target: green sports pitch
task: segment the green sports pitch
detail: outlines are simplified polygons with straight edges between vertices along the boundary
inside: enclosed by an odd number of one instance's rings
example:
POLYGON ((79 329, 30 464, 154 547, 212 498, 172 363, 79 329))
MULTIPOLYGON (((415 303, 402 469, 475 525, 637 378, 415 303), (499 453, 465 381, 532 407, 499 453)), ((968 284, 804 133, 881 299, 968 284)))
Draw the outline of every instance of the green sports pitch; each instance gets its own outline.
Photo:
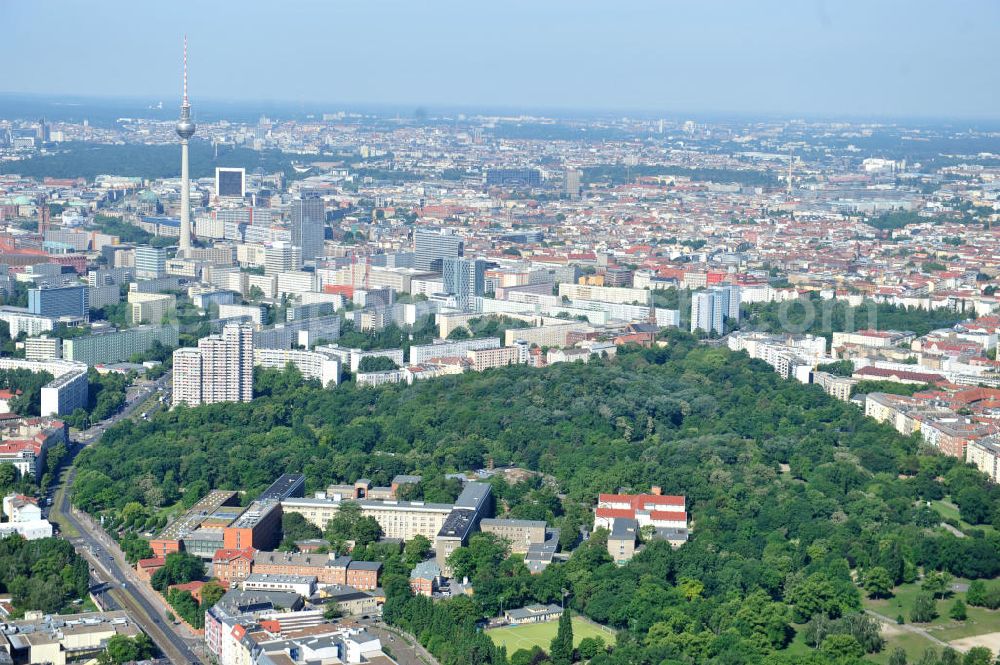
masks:
MULTIPOLYGON (((491 629, 486 633, 496 645, 506 647, 509 656, 520 649, 530 650, 537 645, 547 652, 558 628, 558 621, 546 621, 548 622, 535 623, 491 629)), ((607 645, 615 644, 615 636, 613 632, 574 616, 572 620, 574 642, 574 646, 578 646, 582 639, 589 637, 601 637, 607 645)))

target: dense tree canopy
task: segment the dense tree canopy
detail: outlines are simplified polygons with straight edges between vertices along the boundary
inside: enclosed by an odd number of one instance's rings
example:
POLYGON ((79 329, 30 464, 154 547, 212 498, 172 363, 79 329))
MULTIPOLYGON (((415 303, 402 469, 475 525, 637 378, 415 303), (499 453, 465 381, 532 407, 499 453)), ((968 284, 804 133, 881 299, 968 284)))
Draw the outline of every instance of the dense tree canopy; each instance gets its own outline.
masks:
POLYGON ((182 584, 201 579, 205 571, 204 563, 197 557, 185 552, 175 552, 167 555, 164 565, 155 572, 151 579, 151 585, 159 591, 165 592, 170 585, 182 584))
POLYGON ((70 609, 70 601, 86 597, 89 584, 89 572, 87 562, 77 555, 69 541, 51 538, 28 541, 17 535, 0 538, 0 593, 11 595, 16 612, 20 614, 27 610, 40 610, 49 614, 70 609))
POLYGON ((834 331, 853 331, 865 329, 912 331, 918 335, 923 335, 938 328, 949 327, 969 317, 946 308, 931 310, 896 306, 867 300, 857 307, 849 305, 846 300, 822 300, 817 293, 796 300, 753 304, 747 307, 750 318, 748 327, 773 332, 789 332, 822 335, 829 339, 834 331))
POLYGON ((25 369, 11 369, 7 370, 0 370, 0 389, 10 390, 14 395, 9 401, 10 412, 25 416, 38 416, 40 412, 42 387, 53 380, 52 374, 45 372, 35 372, 25 369))
MULTIPOLYGON (((405 491, 426 496, 453 495, 442 474, 488 465, 515 465, 538 472, 522 484, 493 479, 500 512, 553 521, 571 534, 592 520, 589 510, 599 492, 646 491, 653 485, 688 497, 694 525, 691 541, 677 550, 653 541, 624 568, 612 564, 600 529, 575 549, 569 561, 532 577, 515 557, 502 560, 489 538, 479 537, 457 563, 472 579, 476 595, 433 605, 409 597, 401 555, 368 543, 355 556, 386 559, 387 616, 413 631, 446 663, 461 663, 473 650, 479 662, 501 662, 499 652, 474 636, 466 620, 532 602, 559 602, 565 591, 568 604, 588 618, 621 630, 614 651, 595 655, 592 663, 758 663, 787 647, 798 622, 827 622, 810 655, 819 663, 835 662, 880 648, 857 618, 862 591, 881 595, 888 585, 915 580, 920 569, 985 579, 1000 574, 1000 536, 983 530, 961 539, 938 527, 941 520, 924 502, 946 496, 984 496, 990 520, 998 514, 1000 495, 978 472, 947 457, 922 453, 917 437, 905 437, 863 416, 859 409, 826 396, 820 388, 782 379, 761 362, 727 350, 697 345, 687 335, 674 335, 665 349, 623 348, 617 358, 536 369, 521 366, 369 390, 346 385, 327 391, 290 373, 260 372, 255 403, 174 409, 147 422, 121 423, 81 454, 73 498, 78 506, 118 518, 127 505, 164 505, 166 490, 180 497, 195 485, 261 491, 281 472, 305 472, 308 491, 364 477, 385 485, 398 473, 418 473, 427 480, 405 491), (459 650, 454 641, 461 637, 471 640, 459 650), (458 617, 447 627, 439 623, 452 614, 458 617)), ((373 538, 357 521, 349 518, 326 533, 335 540, 373 538)))

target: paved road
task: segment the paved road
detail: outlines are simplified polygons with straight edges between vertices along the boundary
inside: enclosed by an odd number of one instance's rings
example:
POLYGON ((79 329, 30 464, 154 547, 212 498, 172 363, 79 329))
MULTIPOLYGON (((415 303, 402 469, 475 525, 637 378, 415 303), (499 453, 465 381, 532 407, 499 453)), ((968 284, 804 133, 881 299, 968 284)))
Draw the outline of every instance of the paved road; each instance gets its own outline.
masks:
MULTIPOLYGON (((77 532, 80 536, 66 538, 91 565, 96 594, 104 607, 127 609, 132 617, 173 663, 197 663, 208 662, 196 652, 203 642, 183 626, 175 626, 165 620, 165 602, 150 589, 140 582, 118 546, 89 516, 74 510, 70 504, 69 492, 76 470, 71 468, 63 475, 61 491, 56 494, 63 530, 77 532)), ((99 440, 106 429, 135 413, 155 393, 168 394, 171 371, 158 380, 144 384, 129 392, 129 399, 121 411, 71 438, 77 444, 70 449, 74 457, 81 449, 99 440)), ((138 414, 145 418, 156 406, 150 406, 138 414)))
MULTIPOLYGON (((132 391, 129 399, 121 410, 107 419, 98 423, 88 429, 74 435, 72 439, 84 447, 97 441, 108 428, 129 417, 155 393, 159 393, 165 396, 169 396, 170 381, 172 374, 172 369, 157 380, 141 384, 136 390, 132 391)), ((138 413, 142 417, 146 417, 154 409, 148 408, 138 413)))
MULTIPOLYGON (((203 662, 194 650, 201 642, 193 635, 179 633, 180 629, 167 622, 164 617, 165 611, 161 601, 141 583, 115 543, 84 515, 77 512, 69 505, 68 493, 64 492, 60 497, 62 517, 81 535, 77 538, 67 538, 82 556, 88 560, 99 583, 106 583, 102 596, 110 598, 117 607, 128 610, 136 622, 153 640, 165 655, 174 663, 199 663, 203 662)), ((76 469, 71 469, 66 475, 66 483, 70 485, 76 469)))
POLYGON ((103 611, 110 611, 122 609, 110 594, 114 586, 113 584, 103 579, 103 577, 96 569, 91 573, 90 587, 90 591, 92 595, 96 600, 98 607, 103 611))

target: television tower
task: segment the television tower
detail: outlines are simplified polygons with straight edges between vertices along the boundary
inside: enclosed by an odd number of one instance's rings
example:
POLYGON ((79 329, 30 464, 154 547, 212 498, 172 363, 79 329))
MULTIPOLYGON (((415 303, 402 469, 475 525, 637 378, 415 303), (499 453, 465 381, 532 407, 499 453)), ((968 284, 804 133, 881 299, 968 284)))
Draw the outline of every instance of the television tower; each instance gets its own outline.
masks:
POLYGON ((790 200, 792 198, 793 190, 792 191, 793 186, 792 173, 794 157, 791 146, 789 148, 788 164, 787 185, 787 196, 790 200))
POLYGON ((181 188, 180 249, 179 253, 182 257, 186 257, 190 254, 191 246, 189 157, 189 139, 195 133, 196 125, 191 119, 191 108, 188 96, 187 58, 187 40, 185 35, 184 39, 183 62, 183 99, 181 107, 181 114, 175 129, 181 140, 181 188))

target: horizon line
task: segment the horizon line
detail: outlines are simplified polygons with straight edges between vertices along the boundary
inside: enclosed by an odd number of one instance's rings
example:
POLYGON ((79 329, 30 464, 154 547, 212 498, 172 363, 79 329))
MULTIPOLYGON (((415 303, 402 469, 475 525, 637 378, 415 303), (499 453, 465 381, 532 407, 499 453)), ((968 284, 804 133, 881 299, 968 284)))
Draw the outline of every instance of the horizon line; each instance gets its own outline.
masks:
MULTIPOLYGON (((195 98, 195 102, 224 106, 242 106, 246 112, 254 105, 265 107, 302 107, 295 112, 305 114, 373 111, 391 109, 411 113, 422 110, 430 117, 444 113, 460 113, 487 116, 555 114, 556 118, 573 119, 574 112, 578 117, 622 115, 630 119, 691 119, 699 116, 730 119, 759 119, 814 122, 823 121, 898 123, 908 121, 945 123, 986 122, 993 123, 1000 122, 1000 115, 988 116, 969 114, 944 115, 936 114, 896 114, 869 112, 838 112, 757 110, 679 109, 644 107, 522 105, 506 103, 470 103, 464 102, 434 103, 409 101, 303 100, 268 98, 225 98, 208 96, 195 98), (331 106, 322 111, 321 106, 331 106)), ((143 104, 148 112, 150 103, 163 103, 163 111, 173 107, 165 99, 145 94, 103 94, 64 92, 39 92, 0 90, 0 98, 15 98, 20 97, 54 101, 59 98, 104 102, 124 101, 143 104)), ((4 110, 0 108, 0 117, 12 117, 4 115, 4 110)))

